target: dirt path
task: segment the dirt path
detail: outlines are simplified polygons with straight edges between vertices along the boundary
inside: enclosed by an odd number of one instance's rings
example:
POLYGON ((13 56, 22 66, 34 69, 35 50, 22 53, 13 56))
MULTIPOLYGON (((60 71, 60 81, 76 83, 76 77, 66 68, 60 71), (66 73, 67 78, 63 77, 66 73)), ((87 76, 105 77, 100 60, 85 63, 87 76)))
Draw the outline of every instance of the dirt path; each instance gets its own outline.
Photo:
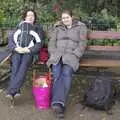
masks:
MULTIPOLYGON (((34 102, 33 97, 31 92, 31 88, 30 83, 31 85, 30 78, 31 77, 28 73, 28 76, 25 78, 28 79, 28 82, 26 82, 22 90, 22 94, 21 98, 16 101, 16 104, 14 108, 10 108, 8 102, 5 97, 5 91, 6 89, 4 88, 6 85, 2 87, 5 89, 0 88, 0 120, 56 120, 51 110, 52 109, 44 110, 37 110, 34 105, 34 102)), ((82 93, 84 92, 86 86, 89 81, 90 80, 86 77, 88 76, 81 76, 78 74, 79 75, 75 75, 75 76, 73 79, 72 89, 71 90, 68 101, 68 105, 65 116, 65 120, 120 120, 120 100, 117 100, 116 104, 112 107, 113 115, 107 115, 106 112, 102 111, 98 111, 87 107, 83 110, 81 105, 79 102, 82 97, 82 93)))
MULTIPOLYGON (((26 87, 23 89, 23 93, 24 93, 20 99, 16 101, 16 104, 14 108, 10 108, 8 102, 5 97, 5 91, 1 89, 0 92, 0 120, 56 120, 56 119, 53 114, 51 110, 52 109, 46 110, 38 110, 35 108, 33 98, 31 93, 31 89, 30 87, 26 87)), ((77 97, 78 96, 74 97, 75 93, 71 93, 69 97, 69 104, 66 112, 65 119, 66 120, 120 120, 120 102, 117 102, 115 106, 114 105, 112 109, 113 111, 113 115, 107 115, 105 112, 101 111, 97 111, 90 108, 85 108, 83 111, 80 104, 76 102, 77 97)))

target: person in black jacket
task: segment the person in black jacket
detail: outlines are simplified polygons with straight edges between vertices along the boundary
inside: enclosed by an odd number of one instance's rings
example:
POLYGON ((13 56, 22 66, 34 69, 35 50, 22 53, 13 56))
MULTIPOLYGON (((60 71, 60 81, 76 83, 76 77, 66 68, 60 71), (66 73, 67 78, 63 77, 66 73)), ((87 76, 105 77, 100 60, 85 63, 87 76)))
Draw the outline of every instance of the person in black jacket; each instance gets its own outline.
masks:
MULTIPOLYGON (((10 81, 8 86, 7 93, 6 97, 9 98, 17 97, 20 96, 20 89, 22 86, 24 82, 24 78, 28 69, 28 68, 31 64, 33 59, 33 56, 40 50, 41 46, 42 35, 40 35, 36 33, 36 36, 38 36, 34 38, 35 40, 33 41, 37 41, 30 45, 29 43, 29 46, 24 45, 22 45, 26 42, 22 40, 23 41, 15 41, 15 36, 16 32, 14 32, 9 38, 8 48, 9 48, 12 53, 11 60, 12 65, 11 68, 12 73, 11 71, 10 81), (23 44, 18 44, 18 42, 23 42, 23 44)), ((21 20, 20 24, 24 21, 28 23, 29 23, 35 27, 35 29, 38 29, 38 26, 36 26, 36 15, 35 11, 31 10, 28 10, 24 12, 22 22, 21 20)), ((41 29, 41 34, 42 32, 42 27, 41 29)), ((31 42, 33 40, 32 38, 31 42)))

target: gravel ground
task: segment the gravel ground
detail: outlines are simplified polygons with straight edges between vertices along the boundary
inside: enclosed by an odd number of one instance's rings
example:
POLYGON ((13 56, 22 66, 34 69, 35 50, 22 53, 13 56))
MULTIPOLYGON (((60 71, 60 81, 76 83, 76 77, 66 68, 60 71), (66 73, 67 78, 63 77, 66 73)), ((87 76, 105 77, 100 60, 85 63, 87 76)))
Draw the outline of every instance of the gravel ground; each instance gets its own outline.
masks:
MULTIPOLYGON (((15 102, 15 106, 12 108, 11 109, 10 105, 5 97, 5 90, 7 89, 1 88, 0 91, 0 120, 56 120, 56 119, 53 114, 51 109, 45 110, 39 110, 34 106, 34 102, 33 97, 31 93, 31 90, 30 81, 27 81, 22 90, 22 96, 15 102)), ((79 101, 82 99, 82 96, 85 88, 87 87, 86 82, 88 82, 88 78, 84 76, 81 77, 81 76, 76 75, 73 80, 73 83, 71 91, 69 97, 68 101, 68 105, 65 116, 65 120, 120 120, 120 102, 118 99, 112 109, 113 113, 112 115, 107 115, 106 112, 102 111, 95 110, 91 108, 85 107, 85 109, 82 109, 82 107, 79 101), (81 79, 81 81, 77 80, 80 79, 81 79)))

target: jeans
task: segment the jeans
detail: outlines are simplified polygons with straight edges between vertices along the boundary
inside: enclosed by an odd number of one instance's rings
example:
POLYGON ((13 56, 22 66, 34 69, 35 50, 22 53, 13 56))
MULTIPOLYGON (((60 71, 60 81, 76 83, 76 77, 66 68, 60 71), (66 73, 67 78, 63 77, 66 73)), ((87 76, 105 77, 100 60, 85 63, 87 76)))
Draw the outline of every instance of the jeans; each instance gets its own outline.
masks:
POLYGON ((26 75, 28 68, 29 67, 31 62, 32 62, 32 55, 30 54, 23 54, 13 53, 12 58, 12 63, 11 70, 12 70, 10 78, 10 82, 9 82, 7 94, 11 94, 13 95, 20 91, 20 89, 23 84, 25 75, 26 75))
POLYGON ((63 105, 64 106, 65 106, 69 92, 70 88, 71 88, 72 78, 73 72, 74 72, 72 67, 66 64, 63 64, 61 59, 60 62, 57 64, 56 65, 52 65, 53 81, 52 96, 52 100, 51 105, 52 107, 55 103, 59 103, 63 105))

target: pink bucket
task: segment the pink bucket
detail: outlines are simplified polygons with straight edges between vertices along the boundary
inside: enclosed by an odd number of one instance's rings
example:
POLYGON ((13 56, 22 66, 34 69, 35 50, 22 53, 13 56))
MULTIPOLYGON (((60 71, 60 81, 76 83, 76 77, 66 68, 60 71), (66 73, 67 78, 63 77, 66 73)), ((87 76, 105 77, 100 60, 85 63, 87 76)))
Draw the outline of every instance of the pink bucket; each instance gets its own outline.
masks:
POLYGON ((33 87, 32 90, 34 98, 35 105, 37 109, 48 109, 50 107, 51 95, 51 90, 50 86, 46 87, 33 87))

